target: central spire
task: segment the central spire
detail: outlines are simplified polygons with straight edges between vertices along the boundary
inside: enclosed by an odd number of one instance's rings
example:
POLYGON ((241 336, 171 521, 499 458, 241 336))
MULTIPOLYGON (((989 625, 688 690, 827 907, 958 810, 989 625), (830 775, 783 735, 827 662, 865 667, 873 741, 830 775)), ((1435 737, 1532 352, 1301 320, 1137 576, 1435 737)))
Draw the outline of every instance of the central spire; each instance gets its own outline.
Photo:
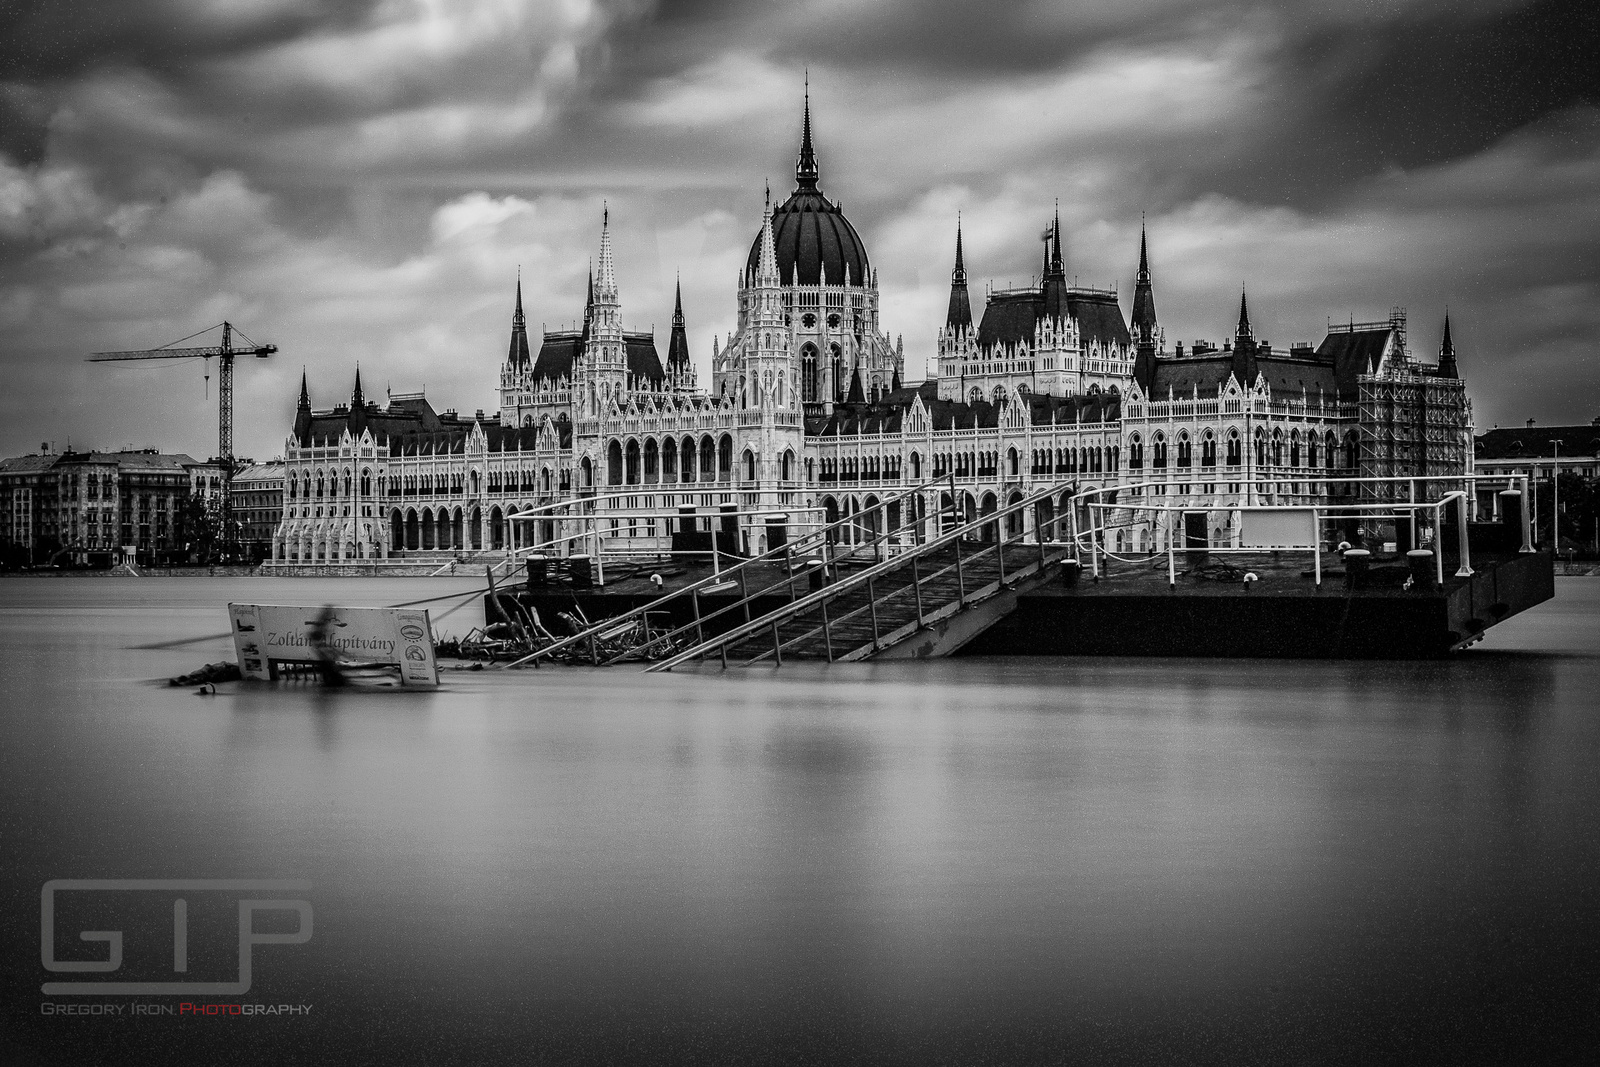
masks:
POLYGON ((819 171, 813 147, 809 103, 809 76, 807 71, 806 77, 802 140, 796 171, 797 186, 803 190, 814 190, 818 187, 819 171))

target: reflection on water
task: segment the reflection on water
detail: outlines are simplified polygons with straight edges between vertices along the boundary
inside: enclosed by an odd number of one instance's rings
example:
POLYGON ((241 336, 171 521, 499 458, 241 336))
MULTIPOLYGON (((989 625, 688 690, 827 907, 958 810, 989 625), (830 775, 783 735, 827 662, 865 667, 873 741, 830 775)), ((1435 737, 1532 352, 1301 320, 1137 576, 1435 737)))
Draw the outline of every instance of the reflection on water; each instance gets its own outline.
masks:
MULTIPOLYGON (((167 1057, 447 1062, 491 1059, 763 1061, 1034 1062, 1071 1058, 1248 1062, 1535 1058, 1590 1042, 1600 970, 1595 903, 1600 582, 1561 581, 1557 601, 1492 633, 1484 645, 1447 663, 1017 659, 645 676, 613 668, 448 674, 441 692, 333 692, 295 684, 197 696, 150 682, 231 654, 226 638, 167 650, 131 647, 224 631, 226 600, 387 604, 471 588, 458 581, 102 580, 0 582, 4 741, 6 1029, 30 1056, 67 1062, 158 1049, 167 1057), (39 1019, 38 886, 51 877, 251 877, 310 878, 317 934, 306 947, 262 949, 254 1000, 316 1003, 312 1019, 250 1022, 249 1039, 174 1022, 39 1019)), ((474 603, 441 627, 459 634, 478 621, 474 603)))

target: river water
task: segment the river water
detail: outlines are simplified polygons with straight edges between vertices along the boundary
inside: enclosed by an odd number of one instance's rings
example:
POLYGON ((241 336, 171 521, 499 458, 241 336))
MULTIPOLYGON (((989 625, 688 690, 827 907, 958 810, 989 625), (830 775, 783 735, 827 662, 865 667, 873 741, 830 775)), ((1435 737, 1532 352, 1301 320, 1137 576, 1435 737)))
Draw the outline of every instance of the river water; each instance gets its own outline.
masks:
MULTIPOLYGON (((295 684, 196 695, 158 680, 232 655, 225 636, 169 649, 140 647, 226 631, 225 602, 391 604, 471 589, 461 580, 25 579, 0 580, 0 970, 4 1062, 563 1063, 1545 1062, 1600 1050, 1600 580, 1557 579, 1557 600, 1495 629, 1484 643, 1445 663, 1001 659, 642 675, 627 669, 451 673, 434 693, 333 692, 295 684), (39 950, 40 887, 57 879, 301 879, 316 918, 309 942, 255 946, 252 989, 241 996, 46 997, 42 982, 103 977, 45 972, 39 950), (55 1005, 309 1004, 309 1016, 59 1016, 55 1005)), ((105 959, 107 945, 78 941, 77 930, 124 930, 124 975, 175 981, 171 894, 103 893, 60 904, 53 949, 60 959, 105 959)), ((235 901, 225 893, 189 892, 189 977, 230 980, 237 965, 235 901)), ((482 617, 472 602, 437 625, 459 635, 482 617)), ((252 929, 294 932, 295 914, 259 913, 252 929)))

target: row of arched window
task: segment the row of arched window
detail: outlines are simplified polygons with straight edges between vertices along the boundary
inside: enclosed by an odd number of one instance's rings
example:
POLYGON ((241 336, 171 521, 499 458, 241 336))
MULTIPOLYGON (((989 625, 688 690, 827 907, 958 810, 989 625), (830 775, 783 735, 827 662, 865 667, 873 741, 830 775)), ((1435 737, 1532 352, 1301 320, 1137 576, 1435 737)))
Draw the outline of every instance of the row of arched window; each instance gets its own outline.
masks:
POLYGON ((1096 446, 1046 448, 1033 450, 1031 472, 1035 475, 1094 473, 1117 470, 1120 459, 1120 446, 1096 446))
MULTIPOLYGON (((901 460, 899 456, 867 455, 863 456, 824 457, 817 462, 817 480, 824 483, 866 481, 899 480, 901 476, 901 460)), ((910 459, 914 478, 920 478, 920 455, 912 453, 910 459)))
MULTIPOLYGON (((351 495, 354 476, 351 468, 346 467, 341 471, 337 469, 325 471, 319 468, 304 472, 293 471, 289 473, 285 487, 285 499, 308 499, 351 495)), ((359 491, 364 497, 372 493, 372 477, 370 468, 362 468, 359 477, 359 491)))
MULTIPOLYGON (((1335 469, 1340 466, 1353 469, 1357 464, 1357 439, 1354 431, 1347 433, 1341 448, 1339 439, 1331 429, 1320 435, 1313 430, 1303 432, 1296 428, 1285 434, 1281 427, 1270 432, 1258 427, 1253 439, 1254 459, 1257 466, 1281 466, 1335 469)), ((1194 467, 1193 443, 1187 430, 1179 430, 1170 443, 1164 431, 1158 430, 1150 436, 1148 458, 1151 469, 1194 467)), ((1218 442, 1213 431, 1208 429, 1200 434, 1200 467, 1215 467, 1218 462, 1218 442)), ((1237 429, 1230 429, 1225 440, 1224 463, 1234 468, 1243 464, 1242 437, 1237 429)), ((1145 467, 1146 444, 1141 433, 1130 435, 1128 463, 1131 470, 1145 467)))

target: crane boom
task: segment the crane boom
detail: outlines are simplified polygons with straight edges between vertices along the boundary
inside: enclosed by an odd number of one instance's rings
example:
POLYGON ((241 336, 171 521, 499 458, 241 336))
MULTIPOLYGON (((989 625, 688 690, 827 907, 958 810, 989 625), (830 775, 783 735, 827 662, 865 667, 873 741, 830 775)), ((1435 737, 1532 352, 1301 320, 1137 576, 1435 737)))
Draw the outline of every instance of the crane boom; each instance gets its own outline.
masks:
POLYGON ((235 464, 233 450, 233 364, 236 356, 246 355, 264 358, 278 351, 277 345, 250 343, 250 347, 236 348, 232 344, 234 331, 231 323, 224 321, 221 325, 222 343, 215 346, 96 352, 89 357, 90 362, 105 362, 166 359, 219 358, 219 387, 218 452, 223 471, 223 484, 219 506, 225 548, 231 549, 234 543, 231 490, 235 464))
MULTIPOLYGON (((225 350, 220 346, 207 347, 97 352, 88 357, 90 362, 185 358, 209 358, 223 355, 225 350)), ((230 350, 232 355, 252 355, 263 358, 278 351, 276 345, 264 345, 251 348, 238 348, 230 350)))

